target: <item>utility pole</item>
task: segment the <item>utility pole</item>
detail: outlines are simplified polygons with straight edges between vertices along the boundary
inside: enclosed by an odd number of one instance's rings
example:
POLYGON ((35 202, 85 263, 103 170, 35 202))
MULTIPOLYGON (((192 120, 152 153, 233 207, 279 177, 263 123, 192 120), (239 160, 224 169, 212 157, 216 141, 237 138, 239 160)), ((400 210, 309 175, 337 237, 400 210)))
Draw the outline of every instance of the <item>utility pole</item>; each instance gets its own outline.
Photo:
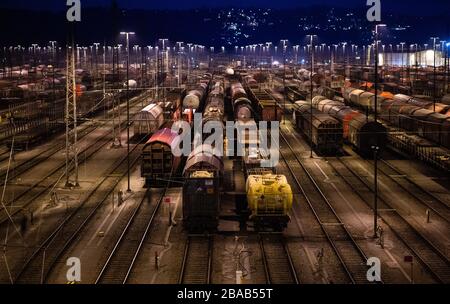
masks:
POLYGON ((133 32, 122 32, 119 34, 127 36, 126 37, 126 43, 127 61, 127 65, 126 80, 127 78, 126 87, 126 99, 127 105, 126 103, 127 111, 127 192, 131 192, 130 181, 130 127, 129 96, 129 63, 130 59, 129 46, 129 36, 136 34, 133 32))
POLYGON ((401 61, 402 61, 401 74, 402 76, 401 83, 404 84, 404 76, 405 78, 404 73, 404 48, 405 42, 402 42, 400 43, 401 47, 401 58, 402 56, 401 61))
POLYGON ((286 51, 288 39, 284 39, 280 41, 283 43, 283 99, 284 111, 283 116, 286 115, 286 86, 285 82, 286 78, 286 51))
POLYGON ((121 132, 120 128, 121 124, 120 113, 120 101, 116 98, 118 95, 116 91, 117 90, 116 83, 116 76, 119 80, 119 69, 120 65, 119 56, 119 46, 114 46, 113 44, 112 49, 112 60, 113 82, 112 86, 113 92, 112 96, 113 100, 112 108, 113 116, 112 120, 113 126, 113 137, 112 148, 118 148, 122 147, 121 138, 121 132), (118 124, 116 127, 116 115, 118 119, 118 124))
POLYGON ((66 107, 65 112, 66 134, 66 161, 65 170, 66 182, 65 187, 79 187, 78 174, 78 158, 77 135, 77 107, 75 63, 74 25, 72 25, 68 38, 66 54, 66 107), (73 170, 74 178, 72 181, 70 172, 73 164, 73 170))
POLYGON ((183 42, 177 42, 178 48, 178 62, 177 67, 178 77, 177 86, 180 87, 182 82, 181 80, 182 74, 181 72, 182 68, 181 51, 181 49, 183 42))
POLYGON ((437 95, 436 88, 436 40, 440 38, 438 37, 431 37, 431 38, 433 41, 433 110, 435 113, 435 108, 437 95))
POLYGON ((314 61, 314 43, 313 45, 315 35, 308 35, 310 38, 310 56, 311 54, 310 61, 311 66, 310 79, 310 131, 310 158, 313 158, 313 144, 312 140, 313 118, 313 107, 312 103, 313 95, 313 81, 314 61))
MULTIPOLYGON (((375 92, 374 101, 374 121, 377 122, 378 103, 377 98, 378 100, 378 27, 386 26, 383 24, 377 24, 375 27, 374 51, 375 68, 374 87, 375 92)), ((377 236, 377 232, 378 206, 378 180, 377 173, 378 169, 377 167, 378 157, 378 153, 379 147, 377 142, 377 145, 371 147, 374 151, 374 238, 378 237, 377 236)))

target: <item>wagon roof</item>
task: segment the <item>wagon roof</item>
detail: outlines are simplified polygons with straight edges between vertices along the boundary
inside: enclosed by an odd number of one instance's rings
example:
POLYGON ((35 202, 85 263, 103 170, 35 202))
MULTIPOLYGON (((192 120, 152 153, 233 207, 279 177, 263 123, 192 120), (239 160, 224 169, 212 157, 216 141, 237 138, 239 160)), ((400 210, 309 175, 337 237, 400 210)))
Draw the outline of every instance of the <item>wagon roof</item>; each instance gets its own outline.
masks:
POLYGON ((349 94, 350 95, 360 95, 366 92, 363 90, 357 89, 352 90, 349 94))
POLYGON ((441 122, 445 121, 448 117, 445 115, 438 113, 434 112, 428 116, 427 119, 427 120, 437 122, 441 122))
POLYGON ((213 148, 208 145, 201 145, 194 149, 189 156, 186 162, 186 165, 184 169, 183 174, 187 171, 191 169, 213 169, 222 172, 224 168, 223 161, 217 148, 213 148))
POLYGON ((161 107, 157 104, 150 104, 144 108, 137 114, 138 116, 144 114, 148 113, 152 115, 155 118, 159 116, 163 111, 161 107))
POLYGON ((366 92, 366 91, 360 94, 361 97, 371 97, 376 95, 370 92, 366 92))
POLYGON ((412 105, 406 105, 402 107, 401 107, 399 111, 399 113, 403 114, 412 115, 413 112, 418 110, 422 108, 412 105))
POLYGON ((146 145, 158 142, 172 146, 172 145, 177 143, 180 139, 178 133, 177 133, 172 130, 168 128, 164 128, 154 133, 154 135, 147 141, 146 145))
POLYGON ((397 101, 408 102, 411 98, 412 97, 404 94, 395 94, 394 96, 394 100, 397 101))
POLYGON ((424 117, 429 115, 433 113, 433 111, 425 109, 421 108, 423 109, 420 109, 414 112, 412 115, 416 117, 424 117))

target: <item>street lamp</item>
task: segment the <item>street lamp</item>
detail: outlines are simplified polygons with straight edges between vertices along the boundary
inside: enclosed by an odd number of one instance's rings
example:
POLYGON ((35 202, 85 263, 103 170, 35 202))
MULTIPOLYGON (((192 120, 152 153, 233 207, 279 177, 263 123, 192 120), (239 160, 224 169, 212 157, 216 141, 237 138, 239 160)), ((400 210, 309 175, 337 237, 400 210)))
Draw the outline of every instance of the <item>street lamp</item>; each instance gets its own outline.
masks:
POLYGON ((445 74, 446 81, 445 82, 446 86, 445 93, 448 93, 448 88, 449 88, 448 84, 448 80, 450 69, 450 65, 449 50, 450 42, 448 42, 444 45, 446 45, 445 56, 446 59, 445 70, 446 71, 445 74))
POLYGON ((283 116, 285 115, 286 111, 286 87, 285 83, 286 75, 286 50, 288 41, 287 39, 283 39, 279 41, 281 41, 283 45, 283 93, 284 91, 283 98, 284 108, 284 112, 283 116))
POLYGON ((433 110, 435 113, 436 95, 436 40, 440 38, 438 37, 431 37, 431 38, 433 41, 433 75, 434 73, 433 80, 433 110))
MULTIPOLYGON (((377 105, 378 93, 378 27, 387 26, 384 24, 376 24, 375 27, 374 52, 375 54, 375 75, 374 88, 375 92, 374 101, 374 121, 377 122, 377 115, 378 109, 377 105)), ((377 229, 378 207, 378 192, 377 167, 377 163, 378 155, 377 155, 379 148, 378 146, 371 146, 374 151, 374 238, 378 237, 377 236, 377 229)))
POLYGON ((317 37, 317 35, 308 35, 306 36, 310 38, 310 44, 311 50, 310 48, 311 58, 310 62, 311 60, 310 83, 310 158, 313 158, 313 148, 312 135, 313 111, 312 101, 313 97, 313 81, 312 79, 314 67, 314 47, 313 43, 314 41, 314 37, 317 37))
POLYGON ((130 129, 129 131, 130 126, 130 122, 129 101, 129 57, 129 36, 131 35, 135 35, 135 33, 133 32, 120 32, 120 35, 124 35, 126 36, 126 40, 127 62, 127 70, 126 77, 127 81, 126 85, 126 89, 127 111, 127 183, 128 189, 127 187, 127 192, 131 192, 130 181, 130 129))
POLYGON ((401 83, 404 84, 404 48, 405 42, 402 42, 400 43, 401 47, 401 59, 402 65, 401 70, 401 74, 402 80, 401 78, 401 83))

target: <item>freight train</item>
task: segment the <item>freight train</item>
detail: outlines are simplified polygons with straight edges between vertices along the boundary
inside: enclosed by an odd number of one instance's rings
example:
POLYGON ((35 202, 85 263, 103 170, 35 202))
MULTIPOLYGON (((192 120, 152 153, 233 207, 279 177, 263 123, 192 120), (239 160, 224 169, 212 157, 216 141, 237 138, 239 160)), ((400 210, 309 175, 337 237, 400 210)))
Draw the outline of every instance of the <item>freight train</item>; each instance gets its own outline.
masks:
POLYGON ((363 156, 370 156, 374 146, 378 146, 381 151, 385 148, 387 143, 387 128, 380 123, 371 120, 365 115, 360 112, 354 110, 348 106, 341 102, 327 99, 323 96, 317 95, 312 100, 313 107, 324 113, 328 114, 340 121, 343 128, 343 139, 347 141, 363 156))
MULTIPOLYGON (((238 147, 244 147, 243 166, 246 179, 246 194, 247 204, 246 208, 249 213, 249 218, 254 224, 255 230, 263 230, 268 227, 277 230, 283 230, 287 225, 290 220, 289 214, 291 210, 293 197, 292 190, 285 176, 274 174, 272 168, 261 167, 261 161, 265 156, 265 152, 260 149, 260 141, 259 134, 255 118, 262 120, 271 120, 277 118, 277 105, 274 101, 271 107, 267 107, 265 112, 257 110, 263 108, 250 86, 248 88, 250 95, 254 102, 250 101, 249 96, 243 87, 241 83, 234 83, 231 87, 231 97, 235 121, 241 130, 236 138, 240 142, 238 147)), ((270 101, 267 92, 263 97, 270 101)), ((251 78, 247 77, 246 81, 251 83, 251 78)), ((240 202, 237 202, 237 206, 241 206, 240 202)))
MULTIPOLYGON (((406 131, 414 133, 443 147, 450 148, 450 106, 440 103, 435 103, 436 112, 433 111, 433 103, 403 94, 395 94, 392 99, 381 96, 377 97, 377 110, 379 117, 393 126, 406 131)), ((352 88, 346 88, 343 93, 343 97, 347 102, 363 108, 368 112, 375 112, 374 102, 376 96, 372 93, 352 88)))
MULTIPOLYGON (((184 181, 183 188, 183 220, 184 226, 189 232, 216 231, 219 221, 220 193, 223 171, 222 147, 216 147, 209 144, 203 144, 193 150, 187 159, 183 172, 184 181)), ((215 81, 213 88, 207 98, 204 110, 202 124, 212 123, 212 127, 217 126, 223 127, 224 114, 224 90, 222 81, 215 81)), ((207 133, 203 135, 207 138, 207 133)))

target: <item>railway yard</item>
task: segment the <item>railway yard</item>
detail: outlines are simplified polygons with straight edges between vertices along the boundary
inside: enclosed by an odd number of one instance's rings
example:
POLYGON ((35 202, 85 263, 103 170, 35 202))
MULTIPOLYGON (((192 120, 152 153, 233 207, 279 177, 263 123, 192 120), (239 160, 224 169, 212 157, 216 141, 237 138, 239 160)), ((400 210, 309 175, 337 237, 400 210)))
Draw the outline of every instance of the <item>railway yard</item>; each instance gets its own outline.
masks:
POLYGON ((257 66, 256 62, 267 62, 264 56, 223 56, 201 52, 191 54, 193 63, 184 62, 180 53, 160 52, 146 64, 136 62, 128 72, 114 51, 103 55, 103 63, 92 64, 93 58, 81 59, 74 74, 77 82, 71 100, 66 99, 66 67, 45 65, 53 59, 51 52, 41 55, 41 65, 19 65, 1 70, 0 146, 0 181, 2 188, 0 212, 0 241, 2 245, 0 264, 0 284, 65 284, 70 281, 68 274, 74 260, 81 263, 80 284, 358 284, 450 283, 450 100, 447 65, 438 69, 422 66, 401 67, 385 64, 377 86, 370 58, 365 65, 349 62, 327 53, 318 54, 312 72, 309 64, 287 63, 283 66, 271 64, 257 66), (368 270, 374 258, 380 260, 381 278, 372 283, 368 278, 368 270), (78 106, 66 110, 74 99, 78 106))

